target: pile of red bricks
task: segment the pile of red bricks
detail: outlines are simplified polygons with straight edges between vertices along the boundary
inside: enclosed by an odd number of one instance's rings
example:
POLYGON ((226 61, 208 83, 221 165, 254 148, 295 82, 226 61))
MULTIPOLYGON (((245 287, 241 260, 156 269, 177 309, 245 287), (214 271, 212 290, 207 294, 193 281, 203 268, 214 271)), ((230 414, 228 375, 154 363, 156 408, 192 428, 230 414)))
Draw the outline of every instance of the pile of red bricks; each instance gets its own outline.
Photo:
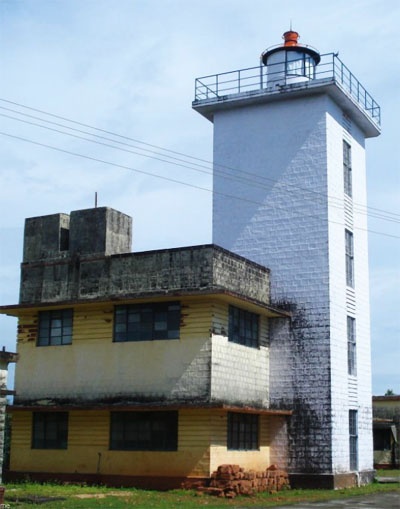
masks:
POLYGON ((260 492, 268 492, 273 493, 280 490, 290 488, 288 476, 287 472, 281 470, 274 464, 264 471, 257 472, 252 470, 247 471, 238 465, 232 465, 226 464, 218 467, 217 471, 212 473, 209 487, 205 488, 199 488, 200 491, 213 495, 223 497, 232 498, 238 495, 251 495, 260 492))

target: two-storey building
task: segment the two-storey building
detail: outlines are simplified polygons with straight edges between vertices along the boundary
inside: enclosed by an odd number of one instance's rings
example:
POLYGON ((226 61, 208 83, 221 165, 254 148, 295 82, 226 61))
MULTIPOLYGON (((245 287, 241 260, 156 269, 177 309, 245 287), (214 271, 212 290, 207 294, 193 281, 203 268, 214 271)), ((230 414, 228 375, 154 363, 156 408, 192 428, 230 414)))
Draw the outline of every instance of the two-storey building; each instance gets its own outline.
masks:
POLYGON ((131 253, 131 218, 110 208, 96 208, 26 219, 19 305, 2 307, 2 312, 18 317, 18 363, 15 380, 16 394, 12 412, 11 476, 19 478, 81 480, 156 487, 177 487, 184 480, 207 478, 219 464, 234 463, 248 468, 264 469, 274 462, 284 466, 287 439, 286 422, 290 410, 271 410, 269 404, 269 346, 272 323, 287 322, 287 313, 270 306, 270 285, 268 269, 214 245, 131 253))

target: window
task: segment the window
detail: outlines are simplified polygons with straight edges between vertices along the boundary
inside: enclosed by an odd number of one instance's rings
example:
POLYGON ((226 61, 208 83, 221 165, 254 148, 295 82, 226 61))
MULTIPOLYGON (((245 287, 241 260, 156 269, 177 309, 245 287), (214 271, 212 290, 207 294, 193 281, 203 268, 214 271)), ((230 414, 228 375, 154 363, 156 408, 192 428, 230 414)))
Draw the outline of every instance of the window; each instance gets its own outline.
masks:
POLYGON ((356 410, 349 410, 349 440, 350 470, 354 471, 358 470, 358 416, 356 410))
POLYGON ((257 450, 259 447, 259 416, 256 414, 234 413, 230 412, 228 414, 228 428, 227 433, 228 437, 227 446, 228 450, 257 450))
POLYGON ((37 346, 45 346, 64 345, 72 343, 72 333, 73 311, 72 309, 65 309, 61 310, 56 310, 39 312, 39 325, 37 346))
POLYGON ((353 233, 348 230, 345 230, 345 245, 346 267, 346 282, 347 286, 354 287, 354 250, 353 237, 353 233))
POLYGON ((348 354, 348 375, 356 375, 356 342, 355 323, 355 319, 348 316, 347 319, 347 332, 348 354))
POLYGON ((343 162, 344 184, 344 191, 347 196, 352 197, 352 178, 351 155, 351 146, 345 141, 343 141, 343 162))
POLYGON ((315 66, 315 61, 310 55, 304 54, 298 52, 288 51, 285 56, 286 56, 285 67, 287 76, 303 76, 313 79, 315 76, 314 70, 315 66))
POLYGON ((259 346, 259 315, 237 308, 233 306, 229 306, 229 332, 228 337, 229 341, 256 348, 259 346))
POLYGON ((176 451, 178 439, 178 412, 174 411, 165 411, 157 412, 111 412, 110 435, 110 450, 159 451, 176 451))
POLYGON ((156 303, 116 306, 115 310, 114 325, 114 341, 118 342, 175 339, 179 339, 180 333, 180 302, 167 302, 165 303, 156 303))
POLYGON ((68 429, 68 412, 34 412, 33 415, 32 440, 32 449, 67 449, 68 429))
POLYGON ((392 430, 389 428, 385 428, 381 429, 373 429, 373 437, 374 451, 390 451, 392 447, 391 448, 392 430))

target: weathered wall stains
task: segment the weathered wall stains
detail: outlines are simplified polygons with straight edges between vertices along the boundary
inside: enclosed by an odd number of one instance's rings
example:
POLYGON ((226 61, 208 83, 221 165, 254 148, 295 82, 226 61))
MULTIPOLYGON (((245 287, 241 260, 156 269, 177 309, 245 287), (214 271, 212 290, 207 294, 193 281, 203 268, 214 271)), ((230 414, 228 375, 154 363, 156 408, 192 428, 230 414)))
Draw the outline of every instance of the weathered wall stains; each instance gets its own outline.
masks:
POLYGON ((56 250, 61 238, 51 231, 57 229, 68 216, 60 215, 28 219, 25 228, 24 262, 21 269, 20 304, 27 304, 98 299, 171 294, 182 292, 207 292, 220 290, 237 293, 246 298, 253 299, 268 305, 270 298, 269 271, 264 267, 216 246, 210 245, 136 253, 122 253, 128 246, 130 239, 127 216, 121 215, 124 232, 117 231, 119 214, 111 209, 92 209, 71 214, 70 245, 68 250, 56 250), (98 210, 102 211, 101 220, 97 222, 98 210), (50 229, 49 240, 43 233, 50 229), (105 244, 98 245, 99 235, 105 244), (78 233, 84 237, 78 242, 78 233), (111 226, 106 220, 110 216, 111 226), (79 233, 73 231, 74 226, 79 233), (84 220, 88 220, 86 227, 84 220))
POLYGON ((288 302, 280 301, 279 306, 292 312, 292 321, 275 318, 271 320, 271 339, 270 352, 271 366, 270 389, 270 408, 293 408, 293 414, 289 422, 289 468, 294 472, 312 473, 320 471, 321 463, 328 472, 332 461, 330 443, 330 366, 326 359, 329 359, 329 327, 322 322, 310 323, 306 310, 288 302), (304 387, 303 378, 311 379, 310 386, 304 387))

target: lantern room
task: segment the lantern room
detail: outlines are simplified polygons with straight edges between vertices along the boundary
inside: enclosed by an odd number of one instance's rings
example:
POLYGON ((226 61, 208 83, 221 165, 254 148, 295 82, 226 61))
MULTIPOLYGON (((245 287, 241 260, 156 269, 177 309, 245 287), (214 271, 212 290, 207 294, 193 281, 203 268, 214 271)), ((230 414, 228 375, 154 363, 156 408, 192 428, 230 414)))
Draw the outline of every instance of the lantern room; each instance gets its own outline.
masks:
POLYGON ((283 85, 308 81, 315 78, 315 68, 320 61, 320 54, 314 49, 306 45, 302 45, 298 43, 299 35, 297 32, 291 30, 283 33, 284 44, 272 47, 264 51, 261 56, 261 60, 267 68, 267 83, 270 85, 283 85))

